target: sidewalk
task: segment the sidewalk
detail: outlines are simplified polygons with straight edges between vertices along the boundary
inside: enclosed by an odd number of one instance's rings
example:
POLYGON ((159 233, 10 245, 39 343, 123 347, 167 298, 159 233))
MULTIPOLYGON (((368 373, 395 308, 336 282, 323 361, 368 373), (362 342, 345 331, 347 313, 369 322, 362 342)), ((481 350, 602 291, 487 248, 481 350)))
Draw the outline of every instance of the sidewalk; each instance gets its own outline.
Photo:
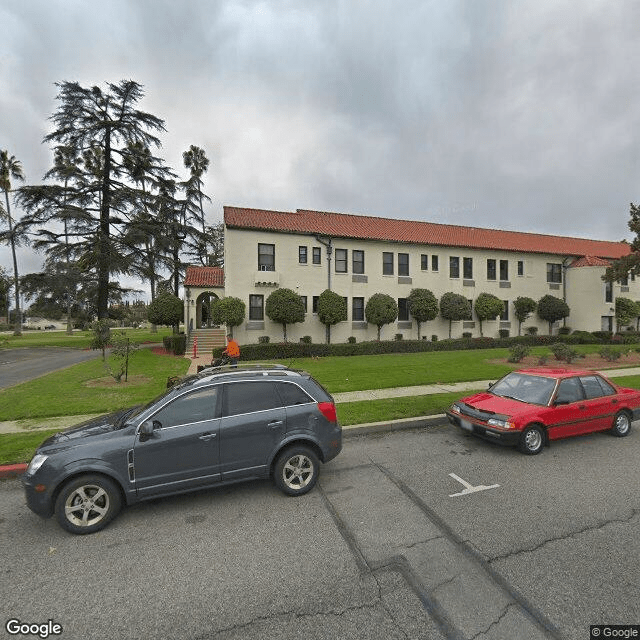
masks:
MULTIPOLYGON (((486 389, 493 380, 485 380, 444 384, 422 385, 337 393, 332 394, 336 404, 352 402, 456 392, 462 395, 466 392, 479 389, 486 389)), ((443 422, 445 414, 429 415, 382 422, 343 426, 343 432, 345 436, 426 426, 443 422)), ((0 422, 0 434, 23 433, 37 430, 63 428, 88 420, 101 414, 35 419, 0 422)), ((634 368, 612 369, 600 371, 604 375, 611 378, 623 376, 640 375, 640 367, 634 368)), ((0 478, 16 476, 24 472, 26 465, 13 465, 9 466, 0 466, 0 478)), ((194 358, 187 373, 197 373, 197 365, 210 365, 210 358, 194 358)))

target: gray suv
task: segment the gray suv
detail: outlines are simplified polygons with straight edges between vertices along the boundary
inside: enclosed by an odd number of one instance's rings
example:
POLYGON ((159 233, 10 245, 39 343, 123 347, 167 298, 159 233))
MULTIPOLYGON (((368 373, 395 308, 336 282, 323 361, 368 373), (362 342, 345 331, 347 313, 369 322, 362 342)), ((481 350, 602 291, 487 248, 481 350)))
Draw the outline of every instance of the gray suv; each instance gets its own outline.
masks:
POLYGON ((278 488, 288 495, 297 496, 310 491, 317 481, 320 461, 326 462, 338 455, 342 446, 342 433, 333 399, 309 374, 281 366, 256 365, 252 366, 211 368, 184 379, 148 404, 101 417, 65 430, 49 438, 39 447, 22 479, 29 508, 40 516, 49 517, 55 513, 60 525, 72 533, 85 534, 100 530, 114 518, 123 504, 246 480, 271 477, 278 488))

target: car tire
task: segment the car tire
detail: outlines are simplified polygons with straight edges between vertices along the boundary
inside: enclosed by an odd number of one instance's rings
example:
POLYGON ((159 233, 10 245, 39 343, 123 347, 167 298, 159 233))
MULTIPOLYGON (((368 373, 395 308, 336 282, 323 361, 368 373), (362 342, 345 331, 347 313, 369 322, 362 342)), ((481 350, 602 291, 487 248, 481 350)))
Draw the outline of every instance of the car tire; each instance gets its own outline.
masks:
POLYGON ((288 448, 279 454, 274 465, 273 479, 276 486, 285 494, 291 496, 298 496, 309 492, 316 484, 319 474, 319 461, 317 455, 309 448, 301 445, 297 445, 288 448))
POLYGON ((618 437, 622 437, 626 436, 630 433, 631 429, 631 417, 627 411, 620 411, 615 416, 611 430, 612 434, 618 437))
POLYGON ((521 452, 527 455, 535 455, 541 452, 545 443, 545 435, 543 429, 537 425, 530 425, 523 430, 518 447, 521 452))
POLYGON ((108 478, 100 475, 83 475, 72 480, 64 485, 57 497, 55 504, 55 514, 60 525, 69 532, 76 534, 89 534, 103 529, 120 511, 122 502, 120 491, 116 484, 108 478))

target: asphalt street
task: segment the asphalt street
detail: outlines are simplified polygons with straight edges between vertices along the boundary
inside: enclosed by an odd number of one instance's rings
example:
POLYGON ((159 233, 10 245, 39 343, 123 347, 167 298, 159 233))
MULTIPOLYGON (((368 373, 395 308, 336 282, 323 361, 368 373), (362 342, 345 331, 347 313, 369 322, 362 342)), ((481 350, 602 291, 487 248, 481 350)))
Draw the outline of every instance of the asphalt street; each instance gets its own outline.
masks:
POLYGON ((27 510, 18 480, 0 481, 0 554, 3 627, 10 618, 33 624, 54 621, 62 626, 61 638, 182 638, 191 640, 264 638, 463 639, 522 640, 542 638, 588 639, 590 624, 640 623, 640 484, 637 479, 637 461, 640 455, 639 423, 626 439, 599 433, 558 442, 532 458, 470 437, 447 425, 346 439, 343 453, 323 468, 319 486, 303 498, 285 498, 267 480, 152 501, 125 509, 107 529, 91 536, 74 536, 63 531, 54 520, 42 520, 27 510))
POLYGON ((58 347, 44 348, 25 348, 0 350, 0 388, 5 388, 87 360, 95 358, 101 355, 101 351, 58 347))

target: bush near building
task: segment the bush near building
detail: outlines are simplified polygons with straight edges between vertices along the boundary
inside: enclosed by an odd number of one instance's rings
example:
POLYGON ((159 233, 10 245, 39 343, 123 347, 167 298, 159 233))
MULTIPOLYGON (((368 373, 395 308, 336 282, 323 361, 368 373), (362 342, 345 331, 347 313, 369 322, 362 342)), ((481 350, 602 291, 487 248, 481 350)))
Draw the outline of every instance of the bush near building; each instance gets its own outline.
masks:
MULTIPOLYGON (((554 345, 559 343, 565 346, 581 344, 619 344, 618 336, 605 332, 576 332, 566 336, 529 335, 504 338, 478 337, 474 338, 448 339, 434 341, 424 340, 399 340, 352 342, 335 344, 313 343, 277 343, 273 342, 241 345, 242 360, 249 361, 335 356, 372 355, 391 353, 414 353, 438 351, 470 350, 500 348, 511 348, 517 345, 525 345, 529 347, 554 345)), ((640 333, 630 332, 619 337, 625 339, 625 344, 640 343, 640 333)), ((224 348, 213 349, 213 358, 220 357, 224 348)))

